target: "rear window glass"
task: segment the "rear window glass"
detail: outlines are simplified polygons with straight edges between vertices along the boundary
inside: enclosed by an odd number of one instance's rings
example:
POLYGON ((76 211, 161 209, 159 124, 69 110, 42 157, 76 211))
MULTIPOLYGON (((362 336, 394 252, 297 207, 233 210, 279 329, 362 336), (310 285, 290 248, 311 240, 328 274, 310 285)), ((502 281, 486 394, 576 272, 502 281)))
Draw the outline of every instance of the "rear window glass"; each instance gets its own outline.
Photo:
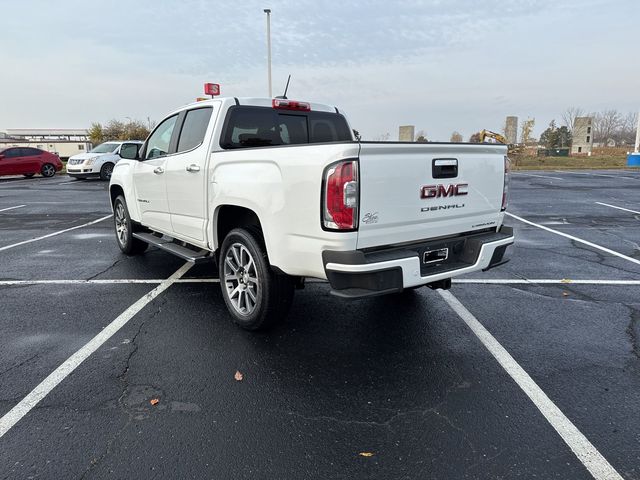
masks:
POLYGON ((244 148, 330 142, 351 141, 352 137, 345 118, 341 114, 324 112, 297 112, 281 111, 266 107, 247 107, 237 106, 229 109, 221 141, 221 147, 227 149, 244 148))

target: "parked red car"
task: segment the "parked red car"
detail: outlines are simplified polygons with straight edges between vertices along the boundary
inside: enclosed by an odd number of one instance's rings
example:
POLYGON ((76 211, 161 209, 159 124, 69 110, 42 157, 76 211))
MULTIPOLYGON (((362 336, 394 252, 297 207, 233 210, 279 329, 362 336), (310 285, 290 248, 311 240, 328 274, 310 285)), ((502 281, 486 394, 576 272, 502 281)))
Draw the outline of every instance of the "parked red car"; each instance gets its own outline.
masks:
POLYGON ((0 149, 0 176, 7 175, 23 175, 29 178, 33 177, 36 173, 40 173, 45 177, 52 177, 64 167, 58 155, 47 152, 36 148, 28 147, 10 147, 8 148, 0 149))

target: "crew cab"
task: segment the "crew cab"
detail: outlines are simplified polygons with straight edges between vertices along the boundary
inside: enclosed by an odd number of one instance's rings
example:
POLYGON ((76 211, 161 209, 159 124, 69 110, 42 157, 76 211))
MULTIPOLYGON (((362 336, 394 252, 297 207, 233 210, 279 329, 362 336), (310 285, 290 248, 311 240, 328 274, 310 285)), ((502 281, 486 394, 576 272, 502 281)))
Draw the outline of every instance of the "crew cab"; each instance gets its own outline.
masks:
POLYGON ((505 261, 505 250, 514 240, 512 229, 502 224, 508 196, 508 163, 506 146, 493 144, 358 142, 342 111, 332 106, 282 99, 222 98, 188 105, 173 111, 158 125, 140 148, 123 146, 109 185, 117 242, 124 254, 141 254, 150 244, 193 262, 215 260, 223 297, 234 322, 249 330, 265 328, 286 315, 296 287, 301 288, 308 277, 328 280, 333 294, 352 299, 401 292, 419 287, 449 288, 452 277, 494 267, 505 261))
POLYGON ((99 145, 88 152, 75 155, 69 158, 67 165, 67 174, 71 177, 77 179, 83 179, 97 177, 104 181, 108 181, 111 177, 114 165, 120 160, 120 151, 123 146, 130 148, 139 148, 142 142, 138 141, 109 141, 99 145))

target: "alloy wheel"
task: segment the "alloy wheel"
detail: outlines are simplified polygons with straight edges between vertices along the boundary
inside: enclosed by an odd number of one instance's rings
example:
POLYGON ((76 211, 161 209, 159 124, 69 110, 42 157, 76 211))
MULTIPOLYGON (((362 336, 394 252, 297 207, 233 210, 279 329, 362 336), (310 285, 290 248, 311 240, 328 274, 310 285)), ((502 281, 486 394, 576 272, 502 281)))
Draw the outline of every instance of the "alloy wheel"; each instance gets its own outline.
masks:
POLYGON ((254 259, 248 249, 242 243, 233 243, 226 252, 224 262, 224 281, 228 297, 235 311, 241 315, 246 316, 250 315, 256 308, 258 295, 260 290, 260 283, 254 259))
POLYGON ((47 164, 43 166, 42 172, 43 176, 48 177, 50 177, 54 175, 55 173, 55 169, 52 165, 48 164, 47 164))
POLYGON ((117 237, 119 242, 122 246, 126 246, 128 230, 126 214, 124 205, 122 203, 118 203, 115 210, 115 225, 117 237))

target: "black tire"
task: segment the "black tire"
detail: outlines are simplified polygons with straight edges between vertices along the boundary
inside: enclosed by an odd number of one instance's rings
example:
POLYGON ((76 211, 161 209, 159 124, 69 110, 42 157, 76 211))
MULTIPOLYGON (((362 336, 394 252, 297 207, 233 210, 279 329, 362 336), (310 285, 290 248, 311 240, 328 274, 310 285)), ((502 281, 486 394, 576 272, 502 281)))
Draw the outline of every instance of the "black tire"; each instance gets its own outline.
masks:
POLYGON ((55 166, 49 163, 47 163, 42 166, 41 171, 42 176, 45 177, 49 178, 54 176, 56 172, 55 167, 55 166))
POLYGON ((28 174, 24 174, 23 176, 27 178, 31 178, 34 177, 35 173, 30 173, 28 174))
POLYGON ((143 253, 148 247, 147 243, 132 236, 133 232, 137 230, 136 225, 131 221, 124 196, 118 196, 115 200, 113 205, 114 215, 114 228, 116 236, 116 240, 121 251, 128 255, 137 255, 143 253))
POLYGON ((113 171, 114 165, 113 163, 107 162, 101 167, 100 174, 100 179, 103 181, 109 181, 111 177, 113 171))
POLYGON ((275 273, 270 266, 261 232, 257 229, 236 228, 225 237, 220 250, 219 265, 219 275, 223 298, 234 323, 244 329, 252 331, 268 329, 286 317, 292 303, 294 292, 294 283, 289 276, 275 273))

